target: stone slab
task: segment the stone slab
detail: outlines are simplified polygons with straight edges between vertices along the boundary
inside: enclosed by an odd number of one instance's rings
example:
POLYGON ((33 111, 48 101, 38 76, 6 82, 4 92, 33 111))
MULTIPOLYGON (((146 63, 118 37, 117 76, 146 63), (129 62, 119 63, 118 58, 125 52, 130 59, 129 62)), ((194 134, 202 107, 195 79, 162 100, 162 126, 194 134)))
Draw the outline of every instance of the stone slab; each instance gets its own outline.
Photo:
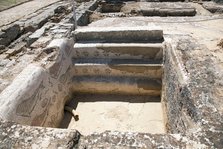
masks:
POLYGON ((152 44, 128 43, 129 44, 121 43, 120 44, 114 43, 76 43, 74 46, 74 58, 86 58, 84 57, 91 58, 95 58, 124 59, 150 59, 156 61, 162 61, 163 55, 163 48, 161 43, 152 44))
POLYGON ((73 77, 73 92, 80 93, 91 93, 116 94, 120 94, 141 95, 150 95, 159 96, 161 92, 161 89, 162 83, 160 79, 153 79, 145 78, 139 77, 141 78, 131 77, 113 77, 109 76, 105 77, 101 76, 90 76, 92 77, 86 76, 83 76, 79 77, 73 77))
POLYGON ((19 125, 19 124, 12 122, 5 121, 1 119, 0 120, 0 148, 7 148, 5 149, 12 148, 20 148, 27 149, 34 148, 47 148, 51 149, 60 148, 66 149, 74 147, 80 137, 80 133, 78 131, 74 130, 57 129, 53 128, 48 128, 36 127, 19 125))
POLYGON ((203 7, 212 13, 223 13, 223 4, 219 3, 216 3, 212 1, 210 2, 206 2, 202 4, 203 7))
POLYGON ((196 14, 196 9, 194 8, 153 8, 149 9, 143 9, 139 11, 141 12, 143 16, 195 16, 196 14))
POLYGON ((74 33, 75 40, 78 42, 108 42, 121 43, 138 42, 142 43, 149 42, 158 42, 163 41, 163 31, 159 28, 155 26, 143 27, 144 26, 140 27, 102 27, 98 28, 92 27, 84 28, 78 28, 74 33))
POLYGON ((73 72, 74 76, 99 76, 97 75, 104 76, 125 76, 138 77, 157 78, 161 79, 162 77, 162 65, 160 64, 138 63, 139 64, 133 63, 131 63, 131 60, 121 61, 123 62, 116 61, 114 62, 104 61, 104 63, 100 63, 100 61, 95 63, 85 62, 74 62, 73 67, 73 72))

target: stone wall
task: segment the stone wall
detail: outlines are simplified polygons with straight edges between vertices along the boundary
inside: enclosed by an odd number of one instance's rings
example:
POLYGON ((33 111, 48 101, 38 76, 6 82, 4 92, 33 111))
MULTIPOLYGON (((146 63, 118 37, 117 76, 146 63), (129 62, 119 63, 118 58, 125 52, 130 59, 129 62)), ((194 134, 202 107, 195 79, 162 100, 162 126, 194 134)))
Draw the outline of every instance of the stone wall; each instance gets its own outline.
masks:
POLYGON ((163 82, 163 103, 165 104, 166 108, 166 112, 167 118, 168 120, 166 125, 168 132, 173 133, 180 133, 185 134, 187 129, 189 128, 189 123, 192 121, 186 117, 187 115, 187 109, 184 109, 185 103, 186 102, 188 102, 185 104, 191 104, 193 105, 188 105, 189 107, 194 105, 190 102, 190 94, 187 87, 188 76, 184 67, 182 64, 182 60, 180 56, 178 55, 174 45, 174 42, 170 41, 169 40, 170 43, 166 42, 165 53, 164 75, 163 82), (183 97, 189 98, 185 100, 183 97))
POLYGON ((71 75, 69 72, 71 69, 72 62, 71 61, 72 51, 74 43, 72 39, 55 39, 36 57, 35 62, 27 66, 16 78, 0 95, 0 104, 1 102, 0 111, 0 115, 3 119, 17 122, 17 123, 35 126, 39 126, 58 127, 59 124, 63 116, 64 106, 70 94, 69 91, 71 75))
MULTIPOLYGON (((29 148, 30 146, 44 148, 72 148, 76 146, 78 148, 97 148, 101 147, 114 148, 125 148, 134 147, 157 148, 161 147, 168 148, 207 148, 212 146, 218 148, 221 146, 221 132, 217 131, 220 127, 221 121, 210 124, 202 116, 205 112, 202 113, 199 108, 204 105, 195 103, 196 96, 191 96, 196 90, 192 90, 188 84, 194 76, 184 74, 190 71, 194 75, 193 69, 189 68, 185 65, 185 61, 189 55, 184 54, 187 50, 191 52, 199 46, 192 44, 191 39, 183 39, 180 41, 166 38, 166 54, 165 58, 163 98, 163 102, 166 102, 166 107, 168 116, 167 123, 168 121, 169 134, 128 133, 112 132, 97 133, 86 136, 82 136, 77 132, 73 130, 66 130, 25 126, 20 125, 12 122, 7 122, 1 119, 1 142, 4 147, 18 147, 29 148), (169 46, 171 43, 172 47, 169 46)), ((72 40, 59 39, 52 41, 50 45, 36 58, 36 64, 29 65, 11 85, 3 91, 2 98, 2 104, 8 106, 9 111, 1 107, 1 113, 10 113, 10 117, 6 115, 5 119, 12 120, 30 125, 50 126, 55 127, 60 120, 63 112, 63 107, 69 94, 69 80, 71 76, 69 72, 70 61, 73 54, 71 52, 73 44, 72 40), (9 91, 16 86, 17 89, 13 92, 9 91), (16 102, 10 104, 9 102, 13 100, 13 96, 16 102), (23 115, 18 116, 17 113, 22 113, 23 115), (28 72, 31 77, 26 77, 28 72), (19 78, 23 78, 22 84, 19 78), (21 98, 25 96, 29 98, 21 98), (35 65, 39 63, 41 65, 35 65), (31 71, 33 75, 30 75, 31 71)), ((211 116, 218 116, 217 113, 211 116)), ((205 117, 210 119, 210 116, 205 117)))
MULTIPOLYGON (((16 69, 21 69, 18 76, 16 74, 10 75, 12 82, 2 83, 0 98, 0 102, 2 105, 0 108, 1 113, 0 117, 6 120, 13 121, 22 124, 37 126, 58 127, 59 124, 63 116, 65 102, 70 98, 70 85, 71 81, 67 81, 71 78, 71 67, 72 63, 71 60, 73 47, 74 43, 73 39, 68 39, 73 28, 73 24, 70 24, 73 15, 68 1, 65 4, 57 3, 42 10, 40 10, 35 14, 31 14, 24 18, 15 22, 12 26, 6 26, 4 32, 0 36, 0 43, 7 40, 7 43, 2 46, 5 57, 5 59, 12 58, 22 53, 26 53, 23 55, 35 55, 30 61, 24 62, 26 66, 17 68, 16 69), (5 48, 9 43, 12 50, 5 48), (19 46, 19 50, 16 48, 21 42, 23 47, 19 46), (36 32, 32 33, 28 32, 29 29, 36 32), (13 33, 10 37, 6 36, 6 35, 13 33), (12 43, 10 43, 17 38, 18 39, 12 43), (24 35, 18 38, 22 33, 24 35), (33 26, 35 29, 32 30, 33 26), (51 22, 46 22, 50 20, 51 22)), ((77 21, 80 22, 85 16, 86 11, 96 9, 97 5, 97 1, 89 1, 78 7, 77 21)), ((12 66, 11 70, 21 63, 20 60, 18 63, 12 66)), ((9 70, 5 72, 9 75, 9 70)))
POLYGON ((164 79, 163 100, 166 104, 167 120, 167 127, 169 133, 179 133, 208 146, 211 146, 215 148, 221 148, 222 144, 222 139, 223 133, 222 128, 223 124, 222 113, 218 109, 215 103, 216 99, 217 101, 214 91, 215 86, 219 84, 221 80, 215 70, 212 59, 205 53, 208 53, 206 47, 198 44, 195 39, 188 36, 182 36, 178 37, 174 37, 166 38, 167 43, 171 43, 171 46, 167 44, 166 52, 166 56, 164 70, 164 79))
POLYGON ((28 149, 32 148, 47 149, 63 148, 64 149, 68 148, 69 149, 74 147, 77 143, 80 137, 80 134, 75 130, 66 130, 62 129, 46 128, 38 127, 26 126, 20 125, 12 122, 8 122, 1 119, 0 122, 0 148, 8 149, 11 148, 17 148, 28 149))

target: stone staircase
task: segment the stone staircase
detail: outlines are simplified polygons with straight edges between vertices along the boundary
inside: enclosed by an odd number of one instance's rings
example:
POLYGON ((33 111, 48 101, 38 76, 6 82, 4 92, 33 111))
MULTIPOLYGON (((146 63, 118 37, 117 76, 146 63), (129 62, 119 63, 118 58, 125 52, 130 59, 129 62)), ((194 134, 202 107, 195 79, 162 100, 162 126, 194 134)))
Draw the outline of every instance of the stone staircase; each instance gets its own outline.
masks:
POLYGON ((142 27, 138 28, 80 28, 75 31, 75 36, 76 44, 74 45, 73 70, 74 77, 73 78, 73 92, 77 93, 98 94, 96 93, 107 94, 118 94, 139 95, 160 96, 162 84, 162 72, 163 50, 162 44, 163 38, 163 31, 154 27, 142 27))

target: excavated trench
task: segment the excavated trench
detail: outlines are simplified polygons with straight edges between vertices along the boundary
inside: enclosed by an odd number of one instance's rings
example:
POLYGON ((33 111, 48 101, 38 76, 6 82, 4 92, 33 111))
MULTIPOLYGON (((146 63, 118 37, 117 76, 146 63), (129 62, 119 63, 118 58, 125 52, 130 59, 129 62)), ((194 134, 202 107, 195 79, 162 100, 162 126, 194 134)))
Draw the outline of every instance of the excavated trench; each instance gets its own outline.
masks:
POLYGON ((165 133, 165 112, 162 108, 162 95, 163 57, 163 31, 157 28, 150 26, 151 27, 109 28, 80 28, 75 31, 75 43, 71 40, 60 39, 52 41, 49 45, 36 59, 36 63, 28 66, 23 71, 1 94, 1 98, 6 100, 1 100, 2 105, 0 108, 1 113, 0 115, 3 119, 27 125, 36 126, 76 129, 82 134, 87 135, 96 132, 102 132, 108 130, 130 132, 165 133))
MULTIPOLYGON (((125 132, 167 133, 166 126, 168 122, 165 107, 166 103, 169 99, 164 97, 166 93, 162 92, 166 88, 163 82, 168 82, 168 80, 163 80, 164 76, 163 71, 164 59, 163 32, 155 27, 151 26, 150 27, 118 28, 85 28, 75 31, 75 45, 73 40, 64 40, 64 39, 52 41, 48 47, 39 56, 36 61, 38 64, 29 66, 15 79, 11 85, 2 92, 1 97, 8 100, 2 100, 3 105, 0 109, 1 113, 0 116, 4 119, 17 122, 21 124, 36 126, 76 129, 85 135, 95 132, 102 132, 108 130, 114 130, 125 132), (24 84, 17 88, 20 83, 24 84)), ((117 12, 122 9, 120 3, 116 3, 114 8, 107 4, 103 7, 103 12, 117 12)))
POLYGON ((161 81, 162 77, 162 69, 160 64, 153 64, 147 63, 139 64, 126 64, 127 61, 120 61, 126 63, 122 64, 117 60, 112 63, 104 63, 104 61, 97 60, 96 62, 92 62, 83 63, 86 61, 81 61, 81 63, 77 61, 74 62, 75 72, 73 79, 74 86, 73 89, 74 93, 72 99, 66 104, 76 110, 78 117, 76 119, 69 113, 67 111, 61 125, 62 128, 75 129, 86 135, 95 132, 102 132, 108 130, 112 130, 128 132, 138 132, 161 133, 165 133, 163 113, 161 102, 161 91, 162 85, 161 81))
POLYGON ((162 68, 163 62, 163 49, 161 33, 156 38, 155 33, 151 34, 152 30, 144 30, 140 32, 136 32, 133 30, 128 31, 126 29, 118 31, 113 31, 105 33, 99 31, 96 36, 93 32, 87 32, 88 36, 86 36, 84 31, 76 34, 77 42, 74 46, 74 55, 72 58, 73 68, 72 72, 73 76, 72 80, 72 84, 73 97, 65 104, 75 110, 76 117, 69 112, 65 111, 65 114, 60 126, 61 128, 76 129, 82 134, 87 135, 96 132, 103 132, 107 130, 127 132, 165 133, 165 125, 164 118, 165 112, 162 108, 161 94, 162 86, 162 76, 163 72, 162 68), (142 33, 149 39, 140 40, 142 33), (116 38, 120 38, 124 39, 122 43, 117 42, 116 38), (98 34, 101 38, 96 38, 98 34), (104 38, 102 43, 100 40, 104 38), (119 35, 124 37, 118 37, 119 35), (137 36, 139 37, 137 41, 137 36))
MULTIPOLYGON (((207 40, 220 38, 219 26, 210 29, 204 24, 203 20, 216 24, 215 19, 220 17, 213 16, 202 8, 201 4, 191 3, 166 3, 161 1, 155 3, 135 2, 110 2, 92 1, 82 3, 76 10, 76 22, 74 22, 69 3, 62 6, 55 4, 15 22, 31 23, 12 26, 18 33, 7 43, 9 50, 2 52, 17 66, 9 66, 4 73, 4 83, 0 95, 0 131, 0 136, 6 144, 10 144, 8 148, 13 146, 24 148, 24 144, 29 147, 42 146, 49 148, 62 147, 63 143, 68 149, 77 145, 81 148, 96 148, 100 147, 111 148, 115 146, 154 148, 195 148, 204 147, 203 144, 211 145, 216 144, 221 148, 221 133, 218 129, 222 126, 214 103, 218 102, 219 96, 215 92, 212 100, 211 86, 215 86, 217 80, 213 69, 206 68, 212 68, 216 61, 209 60, 209 52, 199 43, 206 42, 207 35, 212 35, 207 40), (130 17, 128 18, 112 18, 103 20, 90 24, 88 23, 108 17, 130 17), (38 30, 33 33, 26 33, 30 25, 34 27, 33 31, 38 30), (162 30, 157 28, 158 25, 165 30, 164 38, 162 30), (195 28, 199 29, 192 34, 190 29, 195 28), (75 27, 74 38, 72 38, 72 32, 75 27), (15 47, 21 42, 22 47, 15 47), (17 30, 21 25, 25 27, 17 30), (200 33, 204 34, 201 39, 200 33), (74 23, 78 25, 77 29, 74 23), (89 25, 88 27, 79 27, 89 25), (46 16, 49 12, 53 12, 46 16)), ((11 26, 2 35, 11 35, 11 26)))
POLYGON ((65 112, 65 115, 61 125, 62 128, 75 129, 79 131, 82 135, 88 135, 94 132, 103 132, 107 130, 123 132, 135 132, 158 133, 165 133, 164 123, 163 116, 163 112, 160 100, 160 97, 155 97, 135 95, 100 94, 80 94, 76 93, 68 105, 74 107, 78 114, 78 118, 72 117, 69 112, 65 112))
MULTIPOLYGON (((68 148, 78 145, 83 148, 94 145, 107 148, 107 144, 128 147, 140 147, 150 148, 154 147, 177 148, 198 148, 203 146, 193 140, 197 140, 204 144, 215 142, 221 147, 220 137, 219 132, 212 128, 220 128, 221 123, 216 122, 211 118, 217 119, 218 115, 215 108, 210 110, 210 105, 207 101, 209 94, 205 94, 211 84, 207 86, 206 75, 199 76, 203 73, 212 76, 207 68, 212 67, 210 61, 205 61, 195 54, 201 49, 206 53, 204 47, 196 43, 195 39, 183 34, 165 34, 164 42, 163 31, 155 25, 145 23, 146 26, 122 27, 93 27, 92 23, 89 27, 78 27, 74 32, 74 38, 70 38, 72 27, 68 28, 69 34, 52 39, 47 44, 35 58, 0 94, 0 114, 2 133, 4 140, 24 143, 30 142, 36 145, 36 142, 41 142, 46 148, 46 143, 58 144, 52 147, 59 147, 64 141, 68 148), (204 65, 197 73, 193 68, 199 68, 204 65), (194 136, 195 132, 200 136, 194 136), (197 87, 194 83, 202 86, 197 87), (210 125, 209 120, 214 123, 210 125)), ((100 6, 96 9, 98 2, 94 1, 93 5, 86 9, 90 10, 77 14, 77 25, 84 26, 88 24, 95 12, 99 12, 103 17, 107 17, 111 14, 115 17, 124 12, 126 17, 139 16, 195 16, 195 9, 186 4, 168 4, 164 10, 165 3, 149 4, 139 4, 143 7, 132 9, 129 2, 128 4, 130 9, 121 3, 113 4, 105 3, 105 6, 100 6), (156 6, 160 8, 149 9, 156 6)), ((62 31, 60 26, 55 26, 52 32, 58 28, 62 31)), ((72 26, 72 24, 64 24, 64 26, 72 26)), ((82 8, 77 9, 81 12, 82 8)))

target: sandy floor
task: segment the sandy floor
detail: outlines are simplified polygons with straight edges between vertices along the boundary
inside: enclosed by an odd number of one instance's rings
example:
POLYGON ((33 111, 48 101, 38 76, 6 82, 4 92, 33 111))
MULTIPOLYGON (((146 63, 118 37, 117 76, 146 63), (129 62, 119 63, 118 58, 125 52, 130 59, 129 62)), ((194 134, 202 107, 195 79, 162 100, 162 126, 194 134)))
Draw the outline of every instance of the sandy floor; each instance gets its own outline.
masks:
POLYGON ((26 15, 33 13, 39 9, 61 0, 34 0, 29 2, 28 2, 17 6, 6 10, 1 12, 0 13, 0 26, 2 26, 6 24, 8 24, 17 20, 25 16, 26 15))
POLYGON ((68 129, 77 129, 81 134, 86 135, 95 132, 102 132, 106 130, 118 131, 125 132, 137 132, 160 133, 165 133, 163 118, 163 113, 162 108, 160 102, 147 102, 148 97, 139 97, 139 100, 137 100, 137 97, 121 97, 118 102, 117 96, 113 97, 109 95, 105 96, 100 96, 98 101, 95 100, 96 96, 88 95, 90 96, 79 96, 74 98, 79 100, 76 110, 79 115, 79 120, 75 122, 75 119, 70 117, 72 119, 68 121, 70 113, 65 112, 65 117, 64 122, 67 121, 68 129))

